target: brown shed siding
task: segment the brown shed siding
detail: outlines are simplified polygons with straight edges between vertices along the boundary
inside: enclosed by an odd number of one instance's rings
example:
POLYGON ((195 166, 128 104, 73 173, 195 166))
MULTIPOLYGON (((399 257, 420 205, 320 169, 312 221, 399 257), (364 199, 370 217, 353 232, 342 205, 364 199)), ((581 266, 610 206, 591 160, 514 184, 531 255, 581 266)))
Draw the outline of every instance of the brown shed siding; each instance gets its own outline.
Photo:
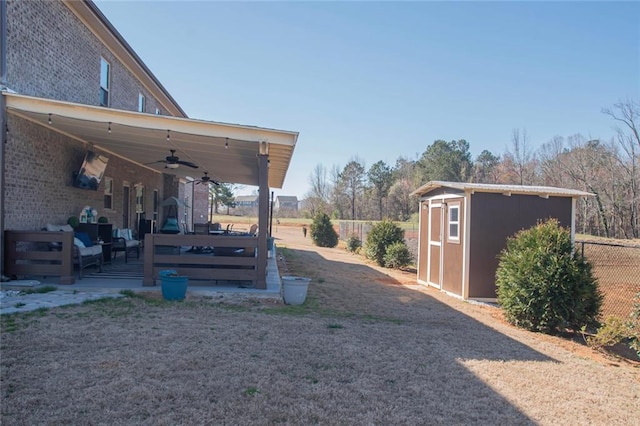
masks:
POLYGON ((476 193, 471 196, 470 232, 469 289, 469 298, 496 298, 495 275, 498 264, 497 256, 506 245, 507 238, 519 231, 536 225, 539 220, 551 217, 557 218, 562 226, 571 228, 572 202, 571 197, 550 197, 546 199, 541 197, 528 195, 515 195, 507 196, 495 193, 476 193))

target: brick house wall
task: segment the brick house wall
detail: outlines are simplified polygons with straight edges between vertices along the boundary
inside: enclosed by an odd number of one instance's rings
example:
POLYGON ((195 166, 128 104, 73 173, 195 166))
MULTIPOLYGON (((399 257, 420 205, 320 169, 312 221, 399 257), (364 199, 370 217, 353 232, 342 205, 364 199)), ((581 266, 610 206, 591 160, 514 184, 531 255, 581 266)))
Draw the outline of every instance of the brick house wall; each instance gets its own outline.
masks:
POLYGON ((100 62, 101 56, 111 64, 110 107, 125 110, 138 111, 138 94, 142 93, 146 99, 146 112, 155 113, 155 109, 159 108, 161 114, 167 114, 162 107, 100 41, 62 2, 53 0, 26 1, 22 0, 7 0, 7 86, 20 94, 99 106, 100 62))
MULTIPOLYGON (((158 188, 160 201, 171 195, 178 196, 178 186, 174 176, 161 174, 139 166, 109 153, 104 153, 109 159, 104 177, 113 178, 113 205, 111 210, 104 210, 104 179, 96 192, 73 187, 73 172, 79 171, 88 145, 10 114, 7 118, 8 134, 5 149, 5 229, 39 229, 47 223, 66 223, 68 216, 78 216, 82 208, 88 205, 97 209, 100 216, 106 216, 115 227, 121 227, 123 219, 123 184, 130 184, 130 203, 129 225, 135 229, 136 224, 134 184, 142 184, 145 189, 145 210, 149 219, 153 215, 153 190, 158 188)), ((137 112, 139 92, 146 97, 146 112, 154 113, 156 108, 163 109, 127 68, 119 62, 91 31, 60 1, 39 1, 7 0, 7 87, 20 94, 99 106, 100 58, 104 57, 111 64, 110 107, 137 112)), ((159 150, 158 160, 168 153, 159 150)), ((162 208, 158 218, 163 219, 162 208)))

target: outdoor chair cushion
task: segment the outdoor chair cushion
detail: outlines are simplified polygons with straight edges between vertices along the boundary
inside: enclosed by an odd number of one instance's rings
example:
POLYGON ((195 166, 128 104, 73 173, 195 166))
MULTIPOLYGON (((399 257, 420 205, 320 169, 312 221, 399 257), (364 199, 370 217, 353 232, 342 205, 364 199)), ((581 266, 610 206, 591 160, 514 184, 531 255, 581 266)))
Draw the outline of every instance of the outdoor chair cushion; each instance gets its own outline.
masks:
POLYGON ((47 224, 46 226, 46 230, 50 232, 55 232, 59 231, 68 232, 72 232, 74 231, 72 227, 68 224, 64 225, 57 225, 47 224))
POLYGON ((94 245, 89 236, 86 232, 80 232, 76 231, 75 233, 75 237, 83 243, 84 247, 91 247, 94 245))
POLYGON ((130 228, 118 229, 117 228, 113 230, 112 252, 116 253, 120 251, 125 252, 125 263, 129 262, 128 261, 128 255, 130 251, 136 251, 136 256, 139 260, 139 255, 141 242, 133 237, 133 233, 130 228))

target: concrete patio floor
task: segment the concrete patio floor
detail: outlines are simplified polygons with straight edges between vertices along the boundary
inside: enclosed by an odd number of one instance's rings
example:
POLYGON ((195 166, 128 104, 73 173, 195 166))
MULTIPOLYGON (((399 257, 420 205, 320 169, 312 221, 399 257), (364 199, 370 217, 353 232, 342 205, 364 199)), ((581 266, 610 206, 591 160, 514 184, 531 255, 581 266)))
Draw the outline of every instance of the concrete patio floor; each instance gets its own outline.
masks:
MULTIPOLYGON (((59 306, 63 304, 79 303, 101 296, 105 297, 117 294, 124 290, 128 290, 136 292, 162 292, 159 280, 155 286, 142 286, 143 266, 142 254, 140 259, 131 259, 125 265, 124 256, 115 257, 111 263, 104 266, 102 273, 93 267, 86 268, 83 272, 83 278, 79 279, 77 270, 75 283, 70 285, 59 284, 59 277, 26 276, 12 281, 0 283, 0 289, 5 293, 9 290, 33 290, 38 287, 49 286, 57 286, 57 291, 49 293, 36 294, 26 294, 21 296, 4 294, 0 300, 1 308, 0 313, 9 313, 6 309, 9 305, 13 307, 17 305, 23 308, 16 311, 37 309, 38 307, 59 306)), ((187 294, 221 298, 230 297, 262 298, 282 302, 281 281, 275 255, 268 258, 267 269, 267 289, 257 289, 244 285, 240 282, 228 281, 209 282, 205 281, 191 281, 188 287, 187 294)))

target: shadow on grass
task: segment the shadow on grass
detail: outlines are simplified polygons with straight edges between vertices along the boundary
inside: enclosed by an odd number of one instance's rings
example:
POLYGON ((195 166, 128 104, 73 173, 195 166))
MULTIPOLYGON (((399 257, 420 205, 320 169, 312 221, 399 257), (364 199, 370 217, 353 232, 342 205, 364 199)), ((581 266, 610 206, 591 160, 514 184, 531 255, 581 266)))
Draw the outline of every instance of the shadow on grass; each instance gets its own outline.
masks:
MULTIPOLYGON (((329 260, 317 252, 287 248, 284 252, 289 273, 312 277, 307 301, 301 306, 279 308, 280 312, 295 314, 315 314, 366 321, 383 321, 397 324, 397 343, 411 346, 412 358, 405 360, 424 376, 423 385, 437 399, 416 403, 433 405, 436 410, 456 410, 471 406, 469 398, 477 398, 477 403, 471 403, 478 416, 477 420, 495 418, 496 411, 506 413, 518 423, 534 423, 528 417, 464 366, 462 362, 470 360, 509 362, 516 361, 557 362, 551 358, 493 329, 427 294, 404 287, 398 280, 372 267, 361 264, 359 259, 351 263, 329 260)), ((456 412, 445 412, 443 418, 456 418, 456 412)))

